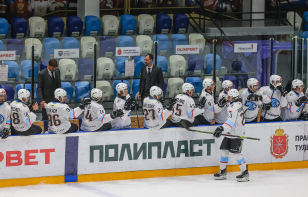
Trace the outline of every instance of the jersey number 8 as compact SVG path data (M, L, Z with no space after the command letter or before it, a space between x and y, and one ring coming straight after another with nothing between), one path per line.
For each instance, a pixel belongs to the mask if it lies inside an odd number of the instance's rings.
M61 119L60 121L59 116L60 115L56 114L51 115L53 114L48 114L49 125L52 127L53 126L57 126L61 125Z
M13 121L12 121L14 125L16 125L20 124L20 118L19 113L14 112L13 114L12 112L12 117Z

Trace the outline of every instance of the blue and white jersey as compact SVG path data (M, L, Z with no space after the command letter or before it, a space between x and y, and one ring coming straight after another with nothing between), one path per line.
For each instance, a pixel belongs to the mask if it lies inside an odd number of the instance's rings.
M243 106L241 102L232 102L227 109L228 113L227 111L228 118L224 124L222 126L224 127L224 131L227 134L242 136L245 134L245 120ZM228 137L231 138L233 137Z
M112 129L122 129L131 128L131 121L130 114L131 110L124 110L124 106L126 101L130 96L131 95L127 95L125 99L118 97L116 97L116 98L113 105L113 111L116 111L118 109L122 109L124 114L122 117L118 117L111 121Z
M204 90L206 89L203 89L201 94L200 96L200 100L202 97L206 97L207 100L206 101L205 108L204 106L205 111L203 113L204 118L209 122L211 123L213 120L214 116L214 112L212 108L213 107L215 103L214 104L214 99L212 95L212 92L211 94L206 91Z
M229 103L222 108L218 110L218 105L213 106L212 109L213 112L216 113L215 119L215 123L216 122L220 124L223 124L227 119L228 117L227 112L227 108L229 105ZM227 98L227 94L223 91L219 94L219 98L218 101L224 97Z
M11 108L9 104L5 102L1 105L0 106L0 132L1 134L4 128L5 128L10 130L11 122L11 117L10 119L11 112Z
M298 119L301 114L302 110L305 105L306 104L301 104L300 106L296 106L296 102L300 97L304 96L304 94L303 92L299 93L297 93L293 90L289 92L286 97L287 101L287 106L282 109L281 117L283 121L294 120Z
M26 131L31 127L32 123L36 121L36 115L32 112L30 110L27 105L26 105L21 102L17 101L14 101L10 104L11 108L11 123L15 130L16 130L20 132Z
M280 91L276 89L273 91L269 86L265 86L260 88L260 91L264 92L265 94L270 96L271 98L271 102L270 100L271 106L270 110L267 110L266 117L264 118L271 120L280 117L281 113L281 108L286 107L287 105L287 98L282 96ZM266 110L262 110L262 112L261 114L263 118Z

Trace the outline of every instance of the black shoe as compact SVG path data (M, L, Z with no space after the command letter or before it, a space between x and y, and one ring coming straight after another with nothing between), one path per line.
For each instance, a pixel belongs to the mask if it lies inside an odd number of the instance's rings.
M247 169L240 174L241 175L236 176L237 181L240 182L244 182L249 181L249 176L248 169Z
M227 175L226 169L224 169L219 172L215 174L214 175L214 179L217 180L222 180L226 179L226 175Z

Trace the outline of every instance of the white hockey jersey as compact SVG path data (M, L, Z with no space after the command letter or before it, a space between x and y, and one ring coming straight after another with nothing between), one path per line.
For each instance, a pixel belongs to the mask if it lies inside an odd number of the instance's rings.
M270 110L267 110L266 117L264 118L271 120L280 117L281 113L281 106L282 108L287 106L287 102L286 97L281 96L281 92L280 91L276 89L273 95L273 91L269 86L265 86L260 88L260 91L264 92L265 94L270 96L271 98L271 102L270 100L271 106ZM266 110L262 110L262 112L261 114L263 118Z
M204 109L203 115L206 120L211 123L212 122L214 117L214 113L212 109L211 111L211 107L214 106L215 102L214 104L214 99L212 95L212 94L209 93L203 89L201 94L200 96L200 100L202 97L206 97L206 103Z
M229 106L228 104L224 106L225 107L220 110L222 111L217 112L219 111L215 111L215 107L212 107L212 109L216 114L215 118L215 122L220 123L218 124L222 124L227 120L228 116L227 111L227 107ZM224 97L228 96L227 95L223 90L219 95L219 97L218 101ZM217 109L217 104L216 107Z
M243 106L241 102L232 102L227 109L228 118L224 124L222 126L224 127L224 131L228 134L242 136L245 134L245 119L244 115ZM234 137L230 137L228 138L232 138Z
M173 112L166 109L164 111L163 106L158 100L148 97L146 97L143 102L144 123L144 126L152 131L156 131L160 129L166 122L168 118L172 113Z
M114 111L118 109L122 109L124 114L122 117L118 117L111 121L112 129L116 130L118 129L122 129L131 128L131 123L130 114L131 110L124 110L124 106L126 101L130 96L131 95L127 95L125 101L123 98L117 97L116 98L114 102L113 108L113 112Z
M79 108L78 107L79 111L75 110L75 111L70 109L70 107L66 104L58 102L51 102L47 104L45 104L45 106L49 122L48 131L48 132L62 134L66 132L70 129L71 125L71 123L67 120L70 118L74 118L74 113L76 114L81 113L81 109Z
M26 105L21 102L17 101L14 101L10 104L11 108L11 123L15 130L19 131L20 132L26 131L31 127L32 123L36 121L36 115L32 112L30 110Z
M288 93L286 97L287 101L287 106L283 108L281 113L281 117L283 121L294 120L296 120L301 114L302 110L305 105L304 103L299 106L296 106L296 102L300 97L304 96L304 93L302 92L298 94L293 89L292 91Z
M245 88L240 96L241 100L242 98L242 103L244 108L245 114L244 114L246 122L250 122L254 120L257 117L259 109L259 108L263 109L262 108L263 103L268 103L271 101L270 96L266 95L263 91L259 90L258 91L253 94L255 94L259 96L262 96L262 101L251 101L247 100L248 96L252 93L249 92L248 88Z
M110 116L110 114L105 114L105 111L103 106L99 104L95 101L91 101L91 104L87 105L86 105L84 110L82 110L78 107L74 109L73 110L73 118L77 118L82 112L84 113L81 126L81 130L84 131L96 131L106 123L111 122L109 121L113 120Z
M10 130L11 122L11 117L10 119L11 112L11 108L9 104L5 102L1 105L0 106L0 133L2 133L3 129L6 128Z
M175 123L181 122L179 121L182 119L187 120L192 123L193 123L196 116L204 112L204 109L196 108L193 98L185 94L180 94L175 97L177 100L177 101L173 108L172 122Z
M29 3L28 10L28 11L32 12L32 10L34 11L33 16L41 16L46 15L48 10L50 11L54 11L54 7L50 2L45 0L46 1L35 1L30 4Z

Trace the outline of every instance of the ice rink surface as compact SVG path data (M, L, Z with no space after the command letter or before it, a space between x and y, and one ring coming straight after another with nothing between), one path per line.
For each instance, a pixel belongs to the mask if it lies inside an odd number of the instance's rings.
M43 185L16 187L0 188L0 196L3 197L75 197L174 197L191 197L195 196L224 197L265 197L269 196L274 197L308 197L308 192L307 188L308 168L306 169L270 171L250 171L250 182L237 182L235 177L239 172L228 173L227 180L214 180L212 175L183 176L179 177L172 177L114 181L79 183L75 183L52 185Z

